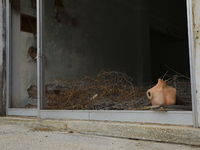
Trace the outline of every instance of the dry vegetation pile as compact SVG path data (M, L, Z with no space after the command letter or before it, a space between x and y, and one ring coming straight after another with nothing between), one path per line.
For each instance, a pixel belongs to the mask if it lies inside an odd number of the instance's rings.
M130 110L137 109L148 106L151 106L151 102L146 95L146 91L150 88L156 84L149 85L151 86L139 87L135 86L132 78L121 72L111 71L101 71L96 78L86 77L81 80L73 81L65 83L66 89L61 88L57 90L51 89L53 90L46 90L46 109L73 110ZM189 106L191 105L190 86L189 80L184 78L181 76L176 75L171 77L168 81L168 85L175 87L177 90L177 105L182 105ZM56 87L63 87L57 83Z

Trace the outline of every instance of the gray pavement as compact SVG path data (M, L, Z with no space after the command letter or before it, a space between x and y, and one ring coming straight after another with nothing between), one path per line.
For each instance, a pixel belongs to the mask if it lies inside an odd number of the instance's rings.
M31 129L26 127L13 125L0 124L0 150L200 150L200 147L191 146L175 144L163 143L135 140L124 139L108 137L89 135L77 133L70 131L63 132L53 131L47 130L43 131L35 129Z

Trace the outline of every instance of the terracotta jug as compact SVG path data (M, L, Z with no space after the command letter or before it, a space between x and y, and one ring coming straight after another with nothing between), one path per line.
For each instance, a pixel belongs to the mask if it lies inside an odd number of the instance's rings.
M163 79L158 79L158 81L157 85L156 85L152 88L147 91L147 96L151 101L152 105L175 105L176 103L176 96L177 92L175 88L172 87L167 85L166 81L161 80Z

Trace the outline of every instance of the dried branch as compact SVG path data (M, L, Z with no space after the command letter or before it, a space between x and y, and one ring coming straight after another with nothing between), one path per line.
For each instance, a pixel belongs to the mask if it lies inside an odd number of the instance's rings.
M174 70L166 65L165 65L167 68L174 72L182 77L183 77L190 80L190 78L184 75L183 75L180 73Z

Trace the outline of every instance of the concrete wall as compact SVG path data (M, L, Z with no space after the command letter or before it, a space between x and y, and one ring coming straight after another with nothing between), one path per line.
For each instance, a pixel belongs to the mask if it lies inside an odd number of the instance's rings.
M46 83L58 79L66 80L67 79L82 78L86 75L92 76L96 76L101 69L110 69L112 70L119 69L123 70L136 81L140 79L142 83L144 77L150 77L149 37L148 36L149 31L148 20L148 1L134 0L123 1L117 0L104 1L80 0L64 0L64 6L66 11L69 12L70 16L76 19L77 23L76 27L59 23L54 18L54 0L48 0L45 5L45 23L46 65Z
M12 9L12 25L11 29L12 35L12 106L13 108L24 107L24 106L29 103L34 104L37 102L34 100L32 102L32 100L28 98L28 94L27 90L30 85L36 85L37 81L37 73L36 75L37 70L36 68L37 66L36 61L31 61L32 59L28 54L28 48L36 45L33 34L31 33L24 32L20 31L20 13L32 16L36 16L36 11L35 9L31 9L31 1L27 0L21 0L20 3L21 8L20 12L18 12L14 9Z
M156 18L164 27L163 26L163 31L160 30L160 31L150 28L150 41L151 57L152 75L152 79L155 83L159 77L163 76L168 69L164 66L166 65L172 68L182 74L188 76L190 71L189 68L189 52L188 48L187 27L186 5L186 1L177 1L171 0L165 1L155 0L151 0L151 2L149 6L150 12L150 18ZM169 74L174 74L173 72L169 72Z

